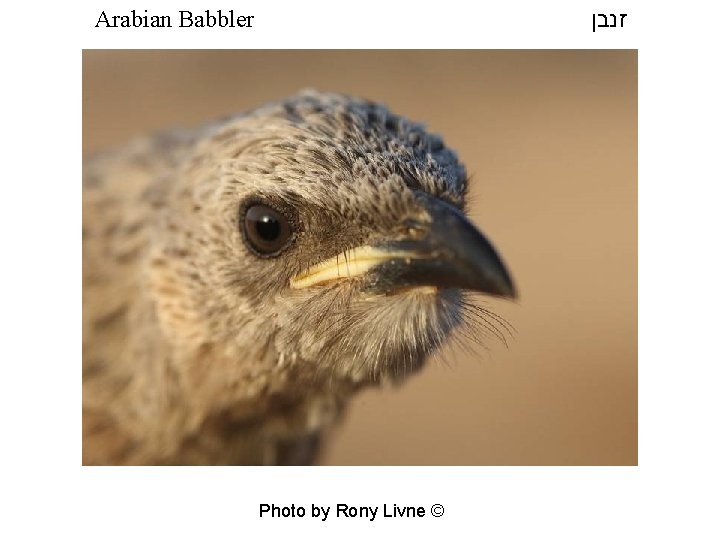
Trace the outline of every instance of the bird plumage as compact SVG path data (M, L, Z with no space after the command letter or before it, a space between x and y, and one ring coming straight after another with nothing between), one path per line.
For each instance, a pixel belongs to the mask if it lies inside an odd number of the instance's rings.
M187 132L177 131L145 139L86 161L83 182L83 462L90 464L295 464L312 462L324 434L337 422L348 399L360 388L387 379L400 379L417 369L461 321L462 290L455 287L415 286L417 274L398 270L403 261L381 264L374 258L380 248L361 251L361 246L404 246L409 240L427 233L435 209L451 221L461 220L467 184L464 167L438 136L372 102L341 95L309 92ZM257 250L242 221L251 207L269 208L285 218L292 233L280 252L267 255ZM290 286L324 262L337 269L337 279L329 279L327 269L307 285ZM372 254L360 271L359 252Z

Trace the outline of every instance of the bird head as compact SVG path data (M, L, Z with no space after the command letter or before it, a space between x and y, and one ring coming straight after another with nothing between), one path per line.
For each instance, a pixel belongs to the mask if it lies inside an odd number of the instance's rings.
M412 372L463 320L463 296L467 290L503 297L514 297L515 291L508 271L490 242L465 216L466 172L454 152L446 147L439 136L375 103L345 96L309 92L209 127L183 166L164 224L166 235L162 256L174 270L174 286L188 309L180 310L165 298L165 311L192 314L197 341L224 344L240 358L248 349L269 351L275 361L310 364L318 371L360 381Z

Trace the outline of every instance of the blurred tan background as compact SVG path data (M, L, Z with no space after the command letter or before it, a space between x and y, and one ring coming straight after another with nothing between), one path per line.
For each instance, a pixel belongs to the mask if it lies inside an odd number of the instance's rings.
M470 215L500 250L513 272L521 297L517 304L491 300L486 304L511 321L517 331L507 350L498 342L490 343L490 352L474 355L450 350L401 387L366 391L353 401L344 423L335 433L323 457L324 464L629 465L637 464L637 51L609 51L85 51L83 55L83 152L88 153L120 144L137 135L176 126L188 127L311 87L370 97L444 135L447 144L457 150L472 175Z

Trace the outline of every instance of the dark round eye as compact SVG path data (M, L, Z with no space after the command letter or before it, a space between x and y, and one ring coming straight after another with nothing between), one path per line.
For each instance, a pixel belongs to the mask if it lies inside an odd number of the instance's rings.
M248 243L259 255L270 256L279 254L288 244L292 235L291 227L287 218L275 209L263 204L255 204L246 209L243 222L243 230Z

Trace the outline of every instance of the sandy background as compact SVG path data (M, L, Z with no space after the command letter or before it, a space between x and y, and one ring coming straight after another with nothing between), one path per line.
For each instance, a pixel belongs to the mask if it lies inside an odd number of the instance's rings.
M356 94L377 100L443 134L447 144L456 149L472 174L470 215L494 242L510 266L522 298L516 304L490 300L488 304L518 329L508 349L494 342L488 354L446 354L400 388L364 391L352 404L345 422L335 433L321 461L326 464L577 464L598 465L637 464L637 54L631 51L90 51L83 53L83 152L107 148L149 131L176 126L191 126L311 87Z

